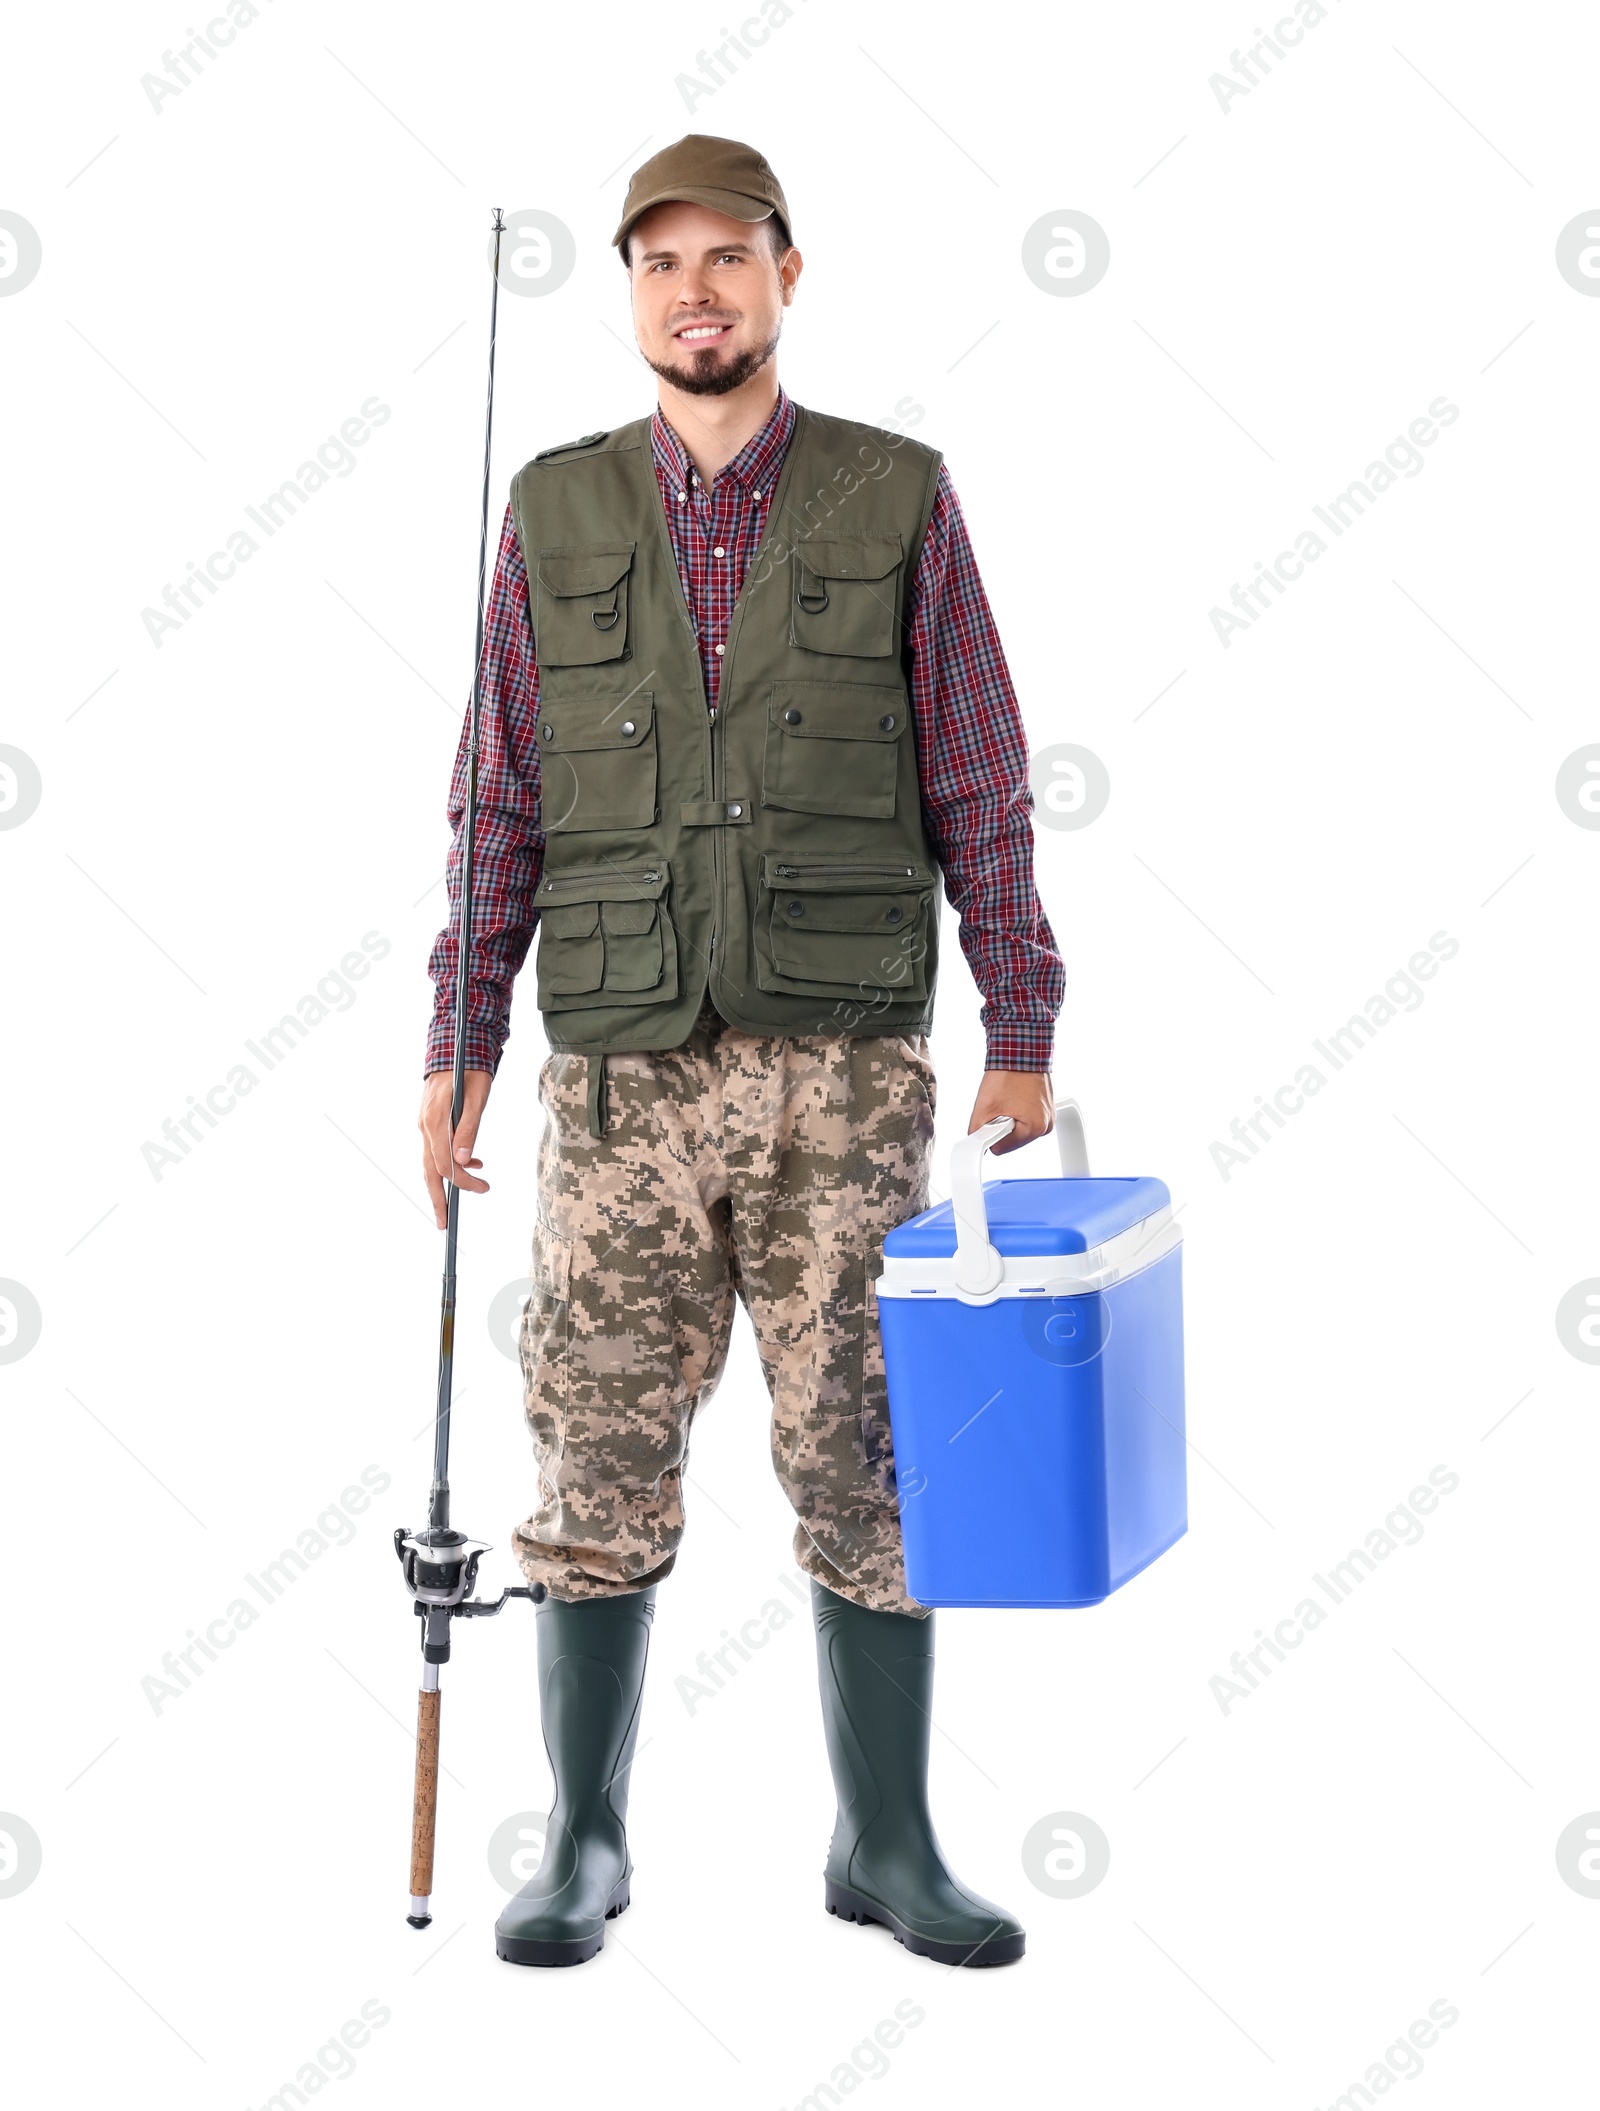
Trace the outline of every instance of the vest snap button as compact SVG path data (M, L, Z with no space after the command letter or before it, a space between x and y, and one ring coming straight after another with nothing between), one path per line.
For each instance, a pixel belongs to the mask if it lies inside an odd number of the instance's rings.
M886 912L886 920L892 924L902 920L903 914L902 909L896 906L891 906Z
M892 731L897 723L893 714L886 714L879 719L880 728L885 731Z
M541 734L544 739L548 741L553 737L553 728L547 721L541 728Z
M804 912L804 906L802 902L797 900L791 900L787 906L787 914L793 918L802 916Z
M736 819L741 816L743 811L742 804L738 803L732 803L728 810L731 817Z
M790 707L783 714L784 723L790 725L797 725L802 722L802 715L800 711Z
M622 726L621 731L624 736L632 736L636 730L635 722L631 721L625 721Z

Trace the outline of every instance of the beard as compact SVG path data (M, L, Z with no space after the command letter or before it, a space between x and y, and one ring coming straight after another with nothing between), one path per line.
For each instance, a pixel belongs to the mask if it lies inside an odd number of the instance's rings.
M661 378L683 393L693 395L712 396L730 393L743 385L773 358L779 342L779 334L776 330L766 345L738 352L723 365L717 346L690 353L691 364L687 371L677 366L659 362L645 355L647 365Z

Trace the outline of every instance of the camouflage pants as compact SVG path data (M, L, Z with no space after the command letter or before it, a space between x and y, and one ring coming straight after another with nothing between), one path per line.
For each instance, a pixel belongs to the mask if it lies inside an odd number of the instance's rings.
M671 1572L684 1528L683 1481L695 1415L714 1393L725 1365L737 1297L750 1313L771 1401L771 1454L778 1478L797 1515L794 1555L804 1572L870 1609L923 1612L906 1594L894 1465L875 1298L870 1286L884 1233L925 1207L936 1088L924 1037L760 1037L732 1028L707 1008L682 1047L606 1058L608 1117L603 1138L588 1133L588 1057L552 1053L540 1076L547 1121L539 1154L539 1212L520 1350L538 1477L538 1505L513 1536L523 1573L563 1601L643 1588Z

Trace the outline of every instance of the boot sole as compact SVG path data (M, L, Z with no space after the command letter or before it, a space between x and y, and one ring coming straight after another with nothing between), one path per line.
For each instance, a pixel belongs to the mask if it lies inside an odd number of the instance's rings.
M885 1907L825 1877L825 1908L831 1914L852 1922L883 1926L911 1953L947 1965L979 1968L1007 1964L1019 1960L1025 1953L1025 1931L983 1939L975 1944L944 1941L918 1934Z
M496 1931L496 1954L501 1960L524 1966L552 1968L577 1965L592 1959L603 1948L604 1932L603 1926L591 1936L565 1941L503 1936ZM612 1893L604 1917L608 1921L617 1918L631 1904L631 1878L624 1878Z

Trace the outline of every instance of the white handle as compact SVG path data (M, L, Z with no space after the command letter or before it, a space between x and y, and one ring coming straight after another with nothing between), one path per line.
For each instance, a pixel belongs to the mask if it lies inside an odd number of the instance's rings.
M957 1290L971 1297L984 1297L998 1288L1004 1277L1004 1260L989 1238L982 1169L985 1153L1015 1126L1011 1117L998 1117L958 1142L951 1156L952 1202L957 1241L953 1272ZM1055 1107L1055 1126L1062 1178L1082 1178L1090 1174L1081 1114L1075 1101L1065 1101Z
M1076 1102L1069 1100L1057 1104L1055 1112L1055 1126L1062 1178L1088 1178L1090 1173L1085 1135L1080 1111Z
M1003 1277L1003 1260L989 1239L981 1164L987 1151L1016 1125L1011 1117L998 1117L959 1141L952 1151L951 1168L952 1201L957 1243L953 1269L957 1290L979 1298L999 1287Z

